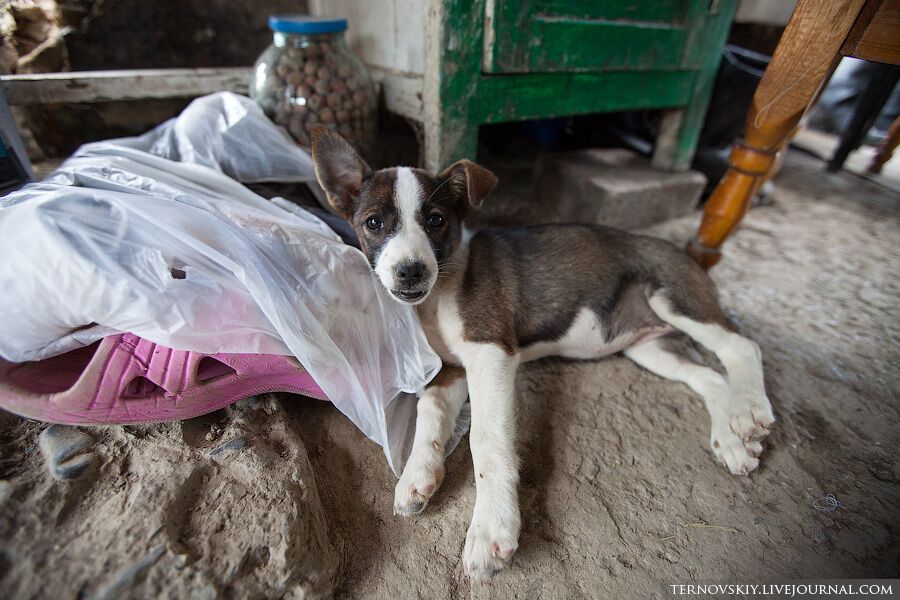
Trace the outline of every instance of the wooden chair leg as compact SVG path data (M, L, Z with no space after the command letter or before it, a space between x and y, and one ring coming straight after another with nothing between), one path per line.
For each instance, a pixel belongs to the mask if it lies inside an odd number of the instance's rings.
M885 139L879 146L871 163L867 169L870 173L877 174L881 172L883 165L891 159L894 151L900 143L900 117L897 117L892 123Z
M799 122L820 86L833 69L841 47L866 0L836 0L825 2L818 0L799 0L772 59L756 91L747 117L744 140L736 145L729 159L730 167L706 204L701 225L696 237L687 245L687 252L705 268L715 265L721 257L721 246L743 217L753 196L771 167L775 164L778 151Z
M761 183L764 184L770 181L776 177L782 168L788 147L790 143L795 136L800 127L798 126L785 138L780 146L776 151L776 157L774 162L765 175Z

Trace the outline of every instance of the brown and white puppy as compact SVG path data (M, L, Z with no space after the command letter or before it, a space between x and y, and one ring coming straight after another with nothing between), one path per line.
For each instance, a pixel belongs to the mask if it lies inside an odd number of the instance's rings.
M470 161L459 161L436 177L418 169L399 167L372 172L344 138L326 128L313 130L312 151L316 175L332 206L352 224L377 277L399 302L415 305L426 334L446 366L419 400L413 449L395 491L395 513L407 516L421 511L442 482L444 450L461 407L469 396L472 416L470 442L475 472L476 501L463 552L464 569L474 577L489 577L505 565L517 548L520 520L517 492L518 461L514 448L514 378L519 363L550 355L591 360L621 351L640 366L663 377L685 383L703 398L711 417L711 445L714 456L734 474L745 475L757 467L763 439L775 421L764 387L759 346L733 331L720 306L712 280L689 257L670 243L601 226L581 225L547 225L510 229L488 229L471 235L462 227L467 213L478 208L498 182L491 172ZM729 378L668 351L657 338L679 330L713 352L723 364Z

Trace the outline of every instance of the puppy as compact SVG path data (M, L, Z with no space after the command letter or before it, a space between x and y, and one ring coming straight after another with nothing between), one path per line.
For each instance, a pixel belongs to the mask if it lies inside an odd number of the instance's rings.
M415 306L429 341L445 365L418 402L413 449L395 491L395 514L412 515L423 510L444 479L444 451L458 414L467 398L471 401L470 443L475 475L476 501L463 552L463 565L470 576L485 579L504 567L517 549L520 521L517 492L519 463L515 450L515 376L518 364L550 355L591 360L619 352L658 376L685 383L703 398L711 417L711 446L715 457L736 475L746 475L757 467L762 441L775 422L764 387L759 346L735 332L721 309L713 282L688 256L668 242L596 225L548 225L469 232L462 226L468 213L479 208L498 182L489 170L463 159L435 177L422 170L402 167L372 171L345 139L321 126L312 133L312 153L316 175L332 207L350 222L377 277L398 302ZM659 338L679 330L714 353L723 365L728 377L668 351Z

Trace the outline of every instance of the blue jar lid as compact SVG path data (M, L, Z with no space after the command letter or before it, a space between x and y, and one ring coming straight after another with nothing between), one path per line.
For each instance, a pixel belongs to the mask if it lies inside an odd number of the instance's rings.
M346 30L348 25L346 19L342 19L318 17L314 17L306 15L274 15L269 17L268 22L268 26L272 31L284 33L313 34L338 33Z

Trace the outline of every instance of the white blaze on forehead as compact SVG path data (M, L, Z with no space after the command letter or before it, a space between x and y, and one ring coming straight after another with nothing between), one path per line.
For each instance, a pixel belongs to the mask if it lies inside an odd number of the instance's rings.
M430 289L437 277L438 266L433 249L420 221L419 212L424 200L424 191L412 169L405 167L396 168L396 179L394 189L393 200L398 213L397 227L376 258L375 271L387 289L396 289L393 270L397 264L409 261L421 262L427 268L429 275L427 284Z
M400 167L396 169L396 179L394 191L394 201L399 213L403 229L408 229L417 224L416 219L416 214L419 210L424 200L423 191L415 175L410 168L404 167Z

